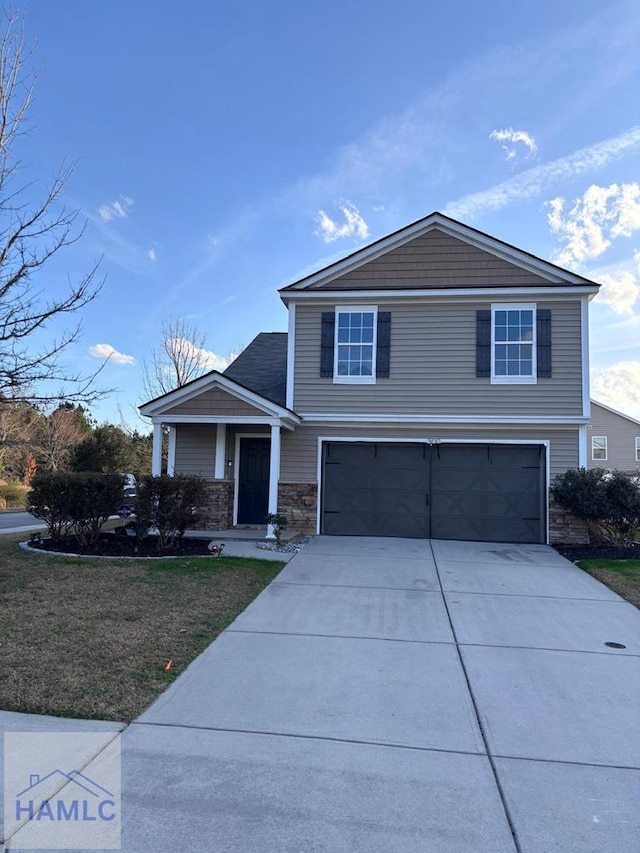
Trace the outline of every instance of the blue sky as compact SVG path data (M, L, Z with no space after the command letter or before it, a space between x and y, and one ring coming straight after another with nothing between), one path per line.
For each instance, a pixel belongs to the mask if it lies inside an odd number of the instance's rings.
M604 4L587 0L430 4L417 0L388 3L326 0L322 3L193 0L180 6L161 0L66 0L60 3L32 0L24 5L27 40L36 43L40 73L32 115L33 130L24 141L23 159L34 179L50 179L61 160L78 161L64 199L89 221L82 240L58 256L47 274L47 287L58 288L102 255L106 283L99 299L83 311L83 338L68 358L89 370L106 345L116 351L103 374L104 382L119 390L93 409L99 420L136 420L132 409L142 399L142 366L168 315L189 317L208 337L208 350L223 358L262 331L286 330L286 314L275 289L437 209L523 248L604 283L602 295L591 307L593 390L605 402L640 417L640 96L640 8L636 2Z

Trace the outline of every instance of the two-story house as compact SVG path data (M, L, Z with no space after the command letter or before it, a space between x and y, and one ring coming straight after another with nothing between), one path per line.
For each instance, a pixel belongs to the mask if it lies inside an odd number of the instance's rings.
M542 543L550 541L549 482L556 473L587 463L587 428L590 415L588 355L588 303L598 291L597 284L441 214L434 213L279 291L289 313L288 333L261 333L222 374L214 371L140 408L154 423L153 471L160 473L162 426L169 426L169 472L198 473L211 481L211 529L264 522L267 511L285 513L292 523L316 533Z

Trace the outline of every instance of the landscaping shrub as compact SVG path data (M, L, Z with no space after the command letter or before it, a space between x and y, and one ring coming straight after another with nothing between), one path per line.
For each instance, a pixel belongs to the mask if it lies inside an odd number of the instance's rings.
M28 511L46 523L50 537L57 541L73 532L81 545L94 544L105 521L115 512L122 501L123 489L123 476L118 474L72 473L41 473L34 477L29 498Z
M281 541L281 535L288 525L288 520L286 515L279 513L269 513L266 517L266 522L268 525L272 525L274 534L278 543Z
M120 474L103 474L86 472L64 476L71 476L74 481L69 503L70 514L74 525L74 533L81 544L90 545L96 542L103 525L116 511L123 500L124 477Z
M10 481L5 483L0 484L0 498L4 499L6 508L22 508L26 506L28 498L29 488L21 483L16 481Z
M27 510L36 517L44 521L47 526L49 536L54 540L59 540L69 534L73 524L70 513L70 505L73 475L45 473L37 473L33 478L27 506Z
M151 528L156 528L158 533L158 543L161 548L165 548L184 535L186 528L197 523L202 510L208 502L208 487L205 479L195 476L180 475L171 477L163 476L145 476L138 479L136 503L136 516L133 526L139 536L145 536Z
M598 468L591 470L581 469L570 469L564 473L556 476L551 487L551 492L556 502L562 507L587 522L590 532L594 539L619 544L632 543L640 530L640 486L634 477L622 471L609 472L604 469Z

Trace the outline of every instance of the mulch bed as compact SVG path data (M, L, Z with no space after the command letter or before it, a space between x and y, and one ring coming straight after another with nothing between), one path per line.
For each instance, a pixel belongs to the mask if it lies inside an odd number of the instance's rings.
M633 545L625 546L605 545L554 545L555 549L563 556L572 561L587 559L635 560L640 560L640 542Z
M208 545L213 539L185 538L181 539L171 546L165 549L160 549L157 537L149 537L142 539L110 533L102 533L95 544L88 546L82 546L74 536L69 536L55 542L50 539L44 539L29 542L29 546L50 552L79 554L85 556L105 556L110 557L123 556L130 557L197 556L210 555Z

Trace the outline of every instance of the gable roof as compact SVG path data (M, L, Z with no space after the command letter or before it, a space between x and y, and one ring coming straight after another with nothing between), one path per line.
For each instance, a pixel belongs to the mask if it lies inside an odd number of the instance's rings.
M283 425L289 428L300 422L295 412L271 400L217 371L214 370L184 385L145 403L138 408L143 416L162 418L166 417L167 423L172 416L177 420L184 420L188 416L186 411L174 416L171 411L177 406L203 396L212 389L219 388L262 412L264 416L281 418ZM226 422L226 418L216 418L222 422ZM244 416L250 418L248 414Z
M254 339L225 370L223 374L253 392L283 407L286 405L287 345L287 332L259 333Z
M340 260L279 290L284 302L296 291L316 290L321 288L332 289L328 285L335 279L352 272L384 255L436 230L535 275L541 283L583 286L589 286L596 292L597 284L581 276L571 272L436 211L427 216L372 243ZM357 289L357 285L351 284L350 289ZM467 287L470 285L453 285L459 287Z
M640 426L640 420L638 420L629 415L625 414L602 403L594 399L591 399L591 404L596 406L622 418L636 425Z

